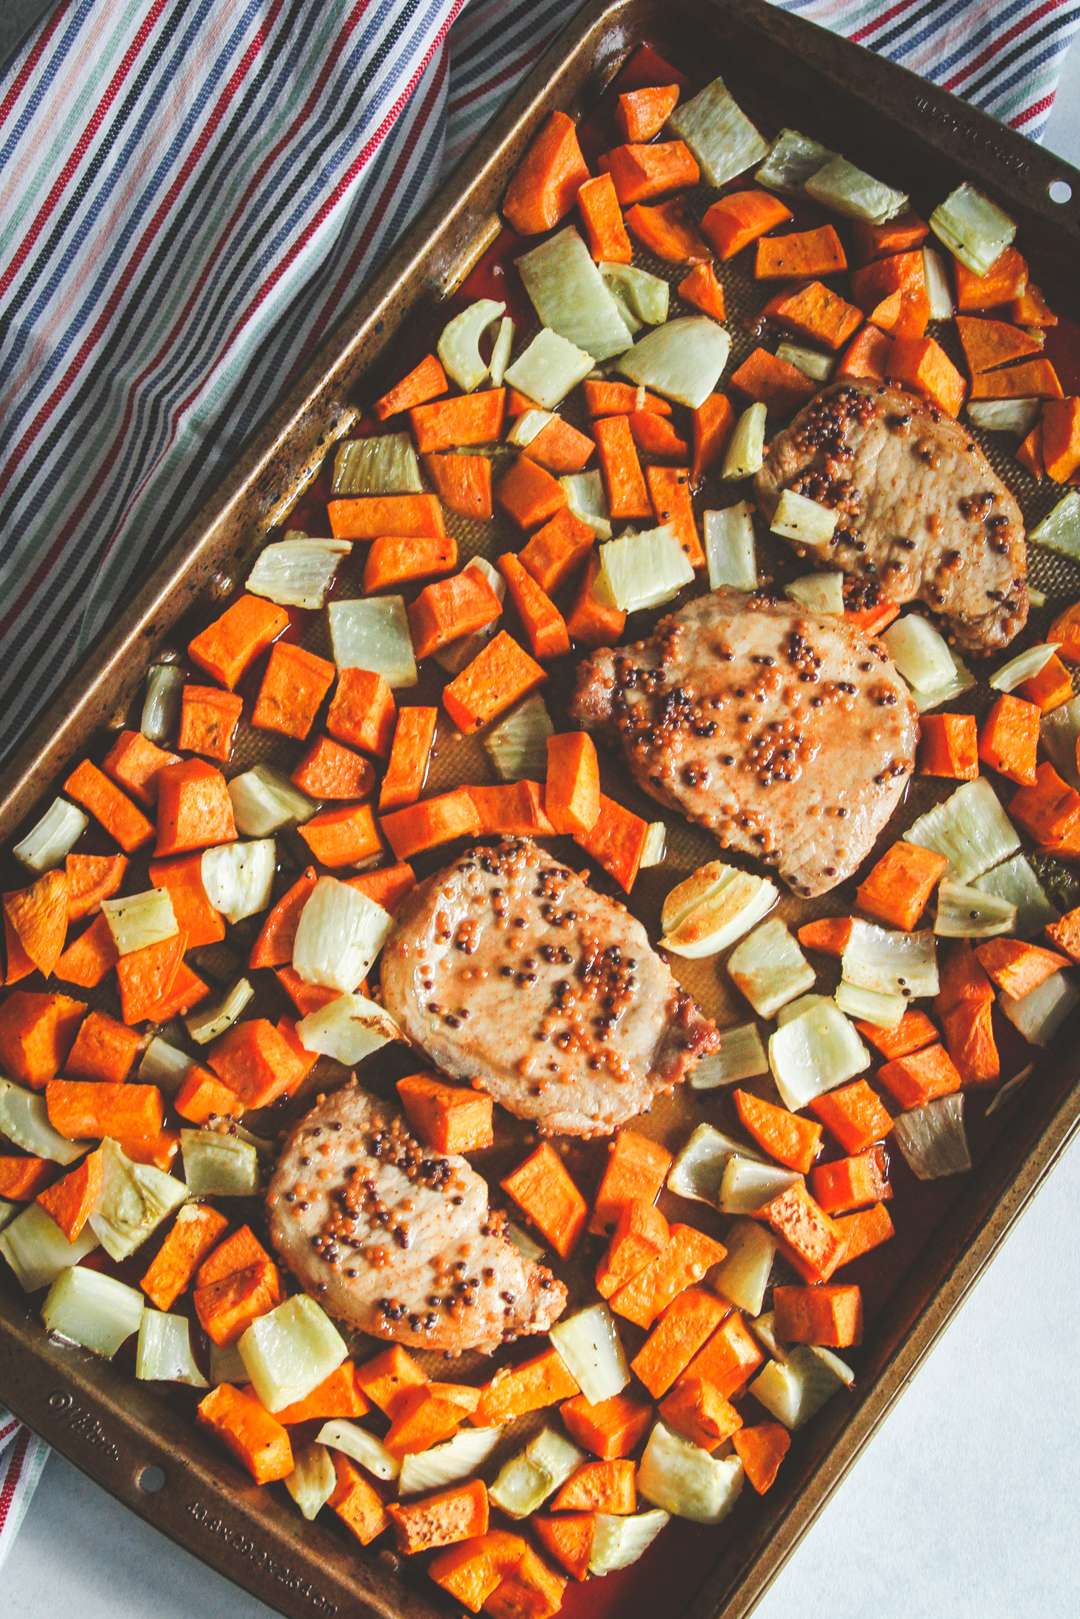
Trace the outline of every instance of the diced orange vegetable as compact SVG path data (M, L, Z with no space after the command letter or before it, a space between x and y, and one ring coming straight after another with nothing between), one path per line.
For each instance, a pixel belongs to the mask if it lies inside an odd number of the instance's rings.
M705 556L701 544L691 497L691 477L689 468L661 466L653 464L644 469L650 498L657 523L671 528L692 567L696 570L705 567Z
M861 1343L863 1320L861 1288L851 1285L836 1284L812 1287L779 1286L774 1289L773 1302L778 1336L787 1342L815 1344L832 1348L849 1347Z
M370 762L354 751L327 737L319 736L290 774L290 781L313 799L358 800L369 797L375 782L375 772Z
M938 776L958 780L974 780L979 774L978 734L976 720L972 714L925 714L921 719L921 737L919 759L920 774Z
M382 851L382 846L371 806L362 804L345 806L320 812L297 829L318 862L331 868L359 864Z
M90 856L70 853L65 859L65 872L68 882L68 917L70 922L99 911L101 901L116 894L121 887L128 864L127 858L122 855Z
M495 388L418 406L409 410L409 420L419 452L424 455L480 444L496 442L500 438L506 403L505 388Z
M592 1511L610 1513L618 1515L632 1513L636 1505L636 1465L628 1459L612 1459L585 1463L565 1483L551 1502L552 1512L574 1511Z
M920 280L895 291L872 307L867 317L870 322L895 338L917 339L924 336L931 314L929 296L924 280Z
M1002 992L1014 998L1019 998L1033 991L1056 972L1070 965L1068 957L1029 942L1006 938L993 938L975 946L975 954L986 973Z
M842 1241L831 1218L822 1210L799 1181L777 1194L756 1212L782 1241L785 1253L798 1271L809 1281L825 1280L839 1262L843 1251Z
M964 1084L982 1084L992 1082L1000 1076L1001 1064L993 1028L992 998L978 999L968 995L940 1012L944 1042L950 1059Z
M735 413L729 398L723 394L711 394L701 406L692 410L693 442L693 454L691 468L691 479L696 485L721 457L734 428Z
M926 1047L905 1057L893 1059L882 1066L877 1075L878 1080L904 1108L919 1107L929 1101L957 1090L961 1087L961 1076L944 1046L939 1044Z
M123 730L119 735L102 762L102 769L114 782L142 804L152 806L156 800L156 774L164 765L178 762L178 755L165 751L139 731ZM202 691L207 689L185 685L184 689L185 699L189 690ZM183 741L183 723L179 747L191 748L191 743ZM215 691L215 695L220 697L222 693Z
M339 539L374 539L380 535L420 538L439 538L446 532L441 507L437 496L426 493L416 494L376 495L344 498L330 501L327 507L332 534ZM430 410L443 410L447 406L433 405L424 408Z
M1048 638L1059 644L1061 656L1071 662L1080 662L1080 602L1072 604L1054 619L1048 632Z
M700 174L698 165L687 145L680 138L664 142L632 143L614 148L601 156L600 164L612 177L619 202L623 206L649 201L670 191L696 185Z
M142 1048L142 1037L104 1013L92 1009L82 1022L64 1065L66 1073L71 1077L103 1080L121 1083L127 1078L136 1056Z
M797 931L798 941L807 949L839 959L847 947L851 934L853 919L849 917L828 917L802 925Z
M85 988L97 987L117 962L118 955L112 934L104 915L98 914L88 928L65 949L54 970L56 976L66 982ZM8 982L12 981L9 973Z
M532 655L541 660L562 656L569 652L570 642L565 620L554 603L523 565L516 553L508 552L498 556L497 565L506 582L508 595L516 611Z
M246 1104L228 1087L198 1063L192 1063L172 1099L173 1110L183 1119L192 1124L201 1125L216 1117L224 1119L241 1116L246 1109Z
M820 1151L822 1127L785 1109L737 1088L733 1096L739 1119L750 1136L767 1154L786 1166L806 1174Z
M1057 921L1047 925L1046 932L1048 937L1075 962L1080 962L1080 906L1069 911Z
M612 1312L648 1329L679 1293L701 1280L707 1271L723 1257L726 1251L723 1246L695 1228L675 1222L671 1225L669 1243L656 1258L612 1295L608 1302Z
M202 669L230 690L235 687L246 669L288 626L290 618L284 609L260 597L244 593L188 644L188 656Z
M561 1609L567 1581L548 1567L531 1547L527 1547L525 1554L503 1577L496 1589L484 1604L491 1619L554 1619Z
M557 1517L532 1516L531 1526L544 1548L566 1572L579 1581L584 1581L588 1576L596 1523L595 1515L590 1512L564 1513Z
M921 251L915 250L895 254L880 258L853 272L851 278L851 297L867 314L893 293L914 287L925 287L924 259Z
M471 734L483 728L546 680L545 670L505 631L500 631L443 690L443 704L452 720L464 734Z
M275 1419L287 1427L308 1421L338 1418L349 1419L364 1415L371 1408L359 1384L356 1365L350 1360L346 1360L333 1371L305 1397L274 1412Z
M444 1083L432 1074L418 1073L397 1081L396 1089L409 1122L424 1144L441 1153L462 1154L490 1147L493 1143L493 1103L490 1096L463 1086Z
M810 1179L811 1191L820 1206L830 1215L849 1212L853 1209L891 1197L883 1148L879 1144L863 1153L820 1165L813 1170Z
M999 306L1024 295L1028 284L1028 269L1026 263L1014 247L1007 247L985 275L979 276L956 259L953 264L955 277L957 309L962 312L985 310Z
M327 1502L361 1545L367 1546L381 1534L389 1522L383 1500L377 1491L352 1460L339 1451L330 1451L336 1478L334 1490Z
M689 454L690 446L676 431L669 419L648 411L633 411L627 417L635 444L641 452L657 457L684 461Z
M729 1307L714 1294L701 1288L691 1287L677 1295L666 1309L631 1363L632 1370L655 1399L660 1399L676 1381L727 1314Z
M160 1090L155 1085L52 1079L45 1086L46 1104L49 1121L58 1132L72 1140L114 1138L130 1156L145 1161L146 1150L156 1142L162 1131L163 1104Z
M477 1426L500 1426L530 1412L567 1400L578 1394L577 1384L554 1348L550 1346L537 1355L515 1365L501 1367L482 1388L480 1402L472 1414L472 1422Z
M739 1413L712 1383L698 1378L684 1376L660 1403L659 1413L665 1423L693 1443L710 1452L733 1436L743 1423Z
M1045 469L1042 453L1042 425L1039 419L1018 446L1015 453L1018 462L1037 482L1045 476Z
M318 879L314 867L308 867L278 900L267 914L251 951L248 964L253 967L275 967L291 962L296 930L304 907Z
M38 1090L54 1077L64 1065L86 1007L83 1003L63 994L21 991L10 994L0 1005L0 1065L7 1076Z
M187 937L187 948L194 949L221 941L225 936L225 922L210 903L202 879L202 853L194 853L169 860L151 861L149 868L149 878L152 886L168 890L178 927Z
M594 422L593 430L611 518L617 521L652 517L653 509L628 421L624 414L600 419Z
M857 220L852 228L856 258L861 265L887 255L903 253L922 246L928 235L928 225L910 210L883 224L877 225Z
M724 321L726 317L724 289L711 264L702 262L695 265L677 285L676 291L683 300L716 321Z
M183 686L178 744L183 750L226 762L231 756L237 726L243 711L243 700L238 694L215 687L188 682ZM170 762L177 762L174 754Z
M635 1197L621 1204L605 1255L599 1262L595 1274L595 1286L602 1297L608 1298L624 1284L636 1276L665 1249L670 1239L668 1221L651 1200Z
M618 1131L609 1149L608 1158L595 1198L588 1226L590 1233L605 1235L614 1227L624 1204L636 1199L655 1204L673 1161L671 1153L660 1143L632 1130L624 1128Z
M846 1266L894 1236L895 1229L888 1211L882 1202L839 1218L835 1222L844 1242L844 1254L842 1264Z
M478 569L467 566L460 574L425 587L407 610L416 657L426 657L448 643L479 630L498 619L502 611L502 605L487 579Z
M600 796L599 764L593 739L584 731L549 736L547 743L547 772L544 793L545 810L556 832L573 835L590 831L600 813Z
M672 407L668 402L632 384L604 379L588 378L582 384L582 391L587 412L593 418L644 410L654 414L671 416Z
M522 236L551 230L572 209L579 187L589 179L589 171L581 152L575 124L563 111L555 110L550 113L516 170L503 200L503 212L510 225Z
M680 89L676 83L662 86L649 86L619 94L614 116L616 124L627 140L633 142L648 142L660 131L678 102Z
M940 988L934 1003L934 1010L939 1015L944 1015L963 1002L992 1003L995 996L991 985L975 954L972 944L967 940L957 940L945 954L940 964Z
M684 1376L688 1380L698 1380L711 1384L723 1398L729 1398L740 1390L764 1359L763 1353L748 1329L740 1312L732 1309L689 1363Z
M1042 346L1041 342L1022 329L1000 320L959 315L956 320L957 333L970 370L973 374L986 371L1020 357L1037 352Z
M157 841L154 853L159 857L181 853L235 840L237 835L226 779L218 769L200 759L191 759L165 768L159 773Z
M814 279L795 291L777 293L765 306L763 314L813 341L819 341L831 350L838 350L849 341L862 322L861 312L821 282Z
M23 954L45 978L52 974L63 952L68 926L68 902L67 879L64 870L47 871L27 888L2 895L4 917L17 938Z
M549 472L560 474L578 472L587 464L595 448L593 440L559 416L553 415L528 445L528 456L530 460Z
M600 812L590 831L576 836L575 840L626 892L630 892L636 879L649 830L650 824L601 792Z
M474 800L467 788L459 788L381 817L380 828L398 860L406 860L417 854L459 838L476 836L480 829L479 818Z
M780 416L789 415L817 392L817 384L791 363L778 357L762 347L757 347L743 362L731 376L730 383L751 399L765 404L769 411Z
M72 1170L37 1195L36 1201L51 1217L69 1242L74 1242L83 1229L89 1216L95 1211L100 1196L103 1178L103 1156L100 1148L89 1154Z
M365 594L374 594L452 571L458 564L458 549L456 539L450 534L436 537L413 537L379 536L372 541L365 564L362 585Z
M488 1498L483 1480L477 1479L414 1501L390 1504L386 1511L394 1527L398 1551L408 1555L468 1540L488 1532Z
M884 381L889 372L892 349L892 339L889 334L874 324L868 322L858 332L840 357L833 373L835 381L866 378L876 381Z
M438 712L435 708L415 706L402 709L398 715L390 756L380 792L379 806L380 812L415 803L423 788L436 729Z
M567 1430L575 1441L602 1459L612 1459L629 1455L637 1446L652 1421L652 1408L649 1402L621 1392L603 1401L591 1403L579 1394L560 1406L560 1413Z
M253 1321L280 1303L283 1296L278 1270L248 1227L243 1226L223 1241L198 1268L193 1302L200 1324L215 1344L224 1346L235 1342Z
M446 453L424 456L424 466L440 498L447 509L464 516L484 521L491 520L493 513L492 484L492 461L488 456L478 455Z
M495 1591L508 1571L523 1560L529 1549L526 1541L519 1536L497 1530L439 1552L428 1565L427 1571L430 1577L468 1611L478 1613Z
M589 554L595 541L595 531L564 507L551 520L532 535L519 554L520 562L538 584L549 596L558 589ZM662 420L649 415L648 420Z
M1023 827L1037 844L1048 849L1055 849L1073 838L1080 823L1080 795L1064 781L1048 760L1037 767L1035 786L1019 788L1008 805L1009 816Z
M900 840L886 851L856 890L856 903L861 910L885 924L907 931L915 928L935 889L948 867L948 860L935 851Z
M605 600L597 591L597 578L600 568L599 557L593 552L588 558L574 602L567 619L567 627L573 641L582 646L595 647L614 644L622 636L626 620L625 612Z
M390 1416L399 1397L403 1390L425 1384L428 1380L416 1361L400 1346L394 1344L356 1368L357 1381L366 1398L385 1415Z
M48 1160L28 1155L0 1154L0 1198L13 1201L28 1201L35 1198L56 1170L56 1165Z
M937 1029L925 1012L918 1009L908 1009L893 1030L861 1021L856 1021L856 1026L863 1038L870 1042L879 1053L887 1058L904 1056L933 1042L938 1038Z
M750 190L730 193L711 205L701 221L702 231L712 244L721 260L727 260L777 226L792 218L791 211L779 197L762 190Z
M743 1465L746 1476L752 1487L760 1495L765 1494L774 1482L780 1466L790 1447L791 1438L787 1429L779 1423L767 1423L751 1427L741 1427L732 1437L732 1444Z
M126 853L130 854L148 842L153 833L152 825L133 802L101 771L89 761L83 760L64 782L64 791L95 818ZM157 776L160 785L161 775L160 771ZM171 766L174 770L183 767Z
M160 1004L169 996L178 973L187 947L186 935L181 931L168 939L141 948L119 957L116 968L123 1021L130 1025L150 1019Z
M1068 482L1080 467L1080 398L1071 397L1063 399L1047 398L1042 411L1042 447L1044 467L1048 476L1058 483Z
M373 413L379 421L437 398L448 391L449 384L442 366L435 355L429 353L398 383L373 403Z
M1039 358L991 372L977 374L972 380L971 395L972 400L1022 398L1037 397L1049 402L1063 400L1063 388L1054 366L1048 359ZM1045 448L1045 424L1041 434ZM1043 465L1048 470L1046 464L1044 447Z
M383 676L377 672L355 668L344 668L339 671L336 688L326 716L326 728L334 738L380 757L385 757L389 751L395 723L396 707L391 689Z
M481 835L520 836L553 836L554 829L544 810L543 791L540 783L525 779L497 786L472 786L468 788L475 807Z
M406 861L368 871L346 880L351 886L360 890L390 913L395 912L404 898L416 885L415 871Z
M613 179L608 172L586 181L578 190L576 200L580 211L586 239L592 257L599 262L629 263L632 258L632 247L623 222L621 207Z
M758 279L789 279L808 280L837 273L847 268L847 259L840 239L831 223L816 228L779 236L762 236L757 241L754 275Z
M252 725L301 740L307 738L323 700L333 683L336 671L334 664L291 642L279 641L274 645L267 663L252 714Z
M709 248L685 204L678 198L654 205L637 204L629 209L625 217L630 230L644 248L666 262L691 263L707 261L710 255Z
M5 972L4 982L8 985L14 984L30 976L34 971L34 965L26 954L9 919L0 906L0 919L2 923L4 946ZM60 966L64 959L63 954L54 971L60 976Z
M935 339L927 337L897 337L893 341L888 370L889 377L927 398L947 415L954 418L958 415L967 390L964 379ZM972 397L979 397L973 387Z
M319 1010L338 996L337 991L327 987L308 984L297 975L291 966L283 966L275 969L275 975L286 994L299 1014L305 1016L312 1012Z
M214 1042L209 1049L207 1060L210 1067L229 1089L253 1107L265 1106L278 1097L294 1089L303 1077L303 1065L279 1031L266 1018L254 1018L237 1022Z
M588 1213L586 1201L569 1175L562 1161L550 1143L542 1142L512 1173L501 1180L499 1184L563 1259L573 1251L584 1229Z
M1038 706L1008 693L1003 693L994 702L979 731L978 744L979 756L985 764L1020 785L1031 786L1036 782L1037 753L1042 714Z
M265 1409L253 1394L223 1382L204 1396L197 1408L197 1420L220 1440L246 1469L258 1485L285 1478L293 1469L294 1461L288 1433Z
M1020 687L1026 698L1037 706L1042 713L1048 713L1070 700L1073 695L1072 683L1068 671L1055 653L1037 674L1022 683Z
M1052 328L1058 324L1058 316L1051 310L1039 288L1034 284L1029 282L1024 292L1014 299L1009 306L1009 312L1012 320L1023 325L1041 328Z
M877 599L867 606L859 608L847 608L844 613L844 617L847 622L862 630L864 634L871 638L878 635L899 616L899 604L875 592Z

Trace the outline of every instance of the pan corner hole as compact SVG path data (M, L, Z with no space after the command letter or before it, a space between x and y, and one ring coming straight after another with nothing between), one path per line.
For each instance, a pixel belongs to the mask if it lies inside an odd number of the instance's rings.
M1061 205L1067 204L1073 198L1073 189L1070 183L1066 180L1058 178L1051 181L1047 189L1050 200L1056 204Z
M150 1465L141 1469L137 1476L136 1482L142 1492L149 1495L155 1495L163 1489L166 1479L164 1471L156 1465Z

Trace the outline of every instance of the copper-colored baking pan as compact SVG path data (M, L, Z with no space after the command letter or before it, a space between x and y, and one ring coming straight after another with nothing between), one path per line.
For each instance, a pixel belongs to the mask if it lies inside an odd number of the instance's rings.
M962 177L984 187L1019 220L1022 243L1053 306L1070 314L1080 240L1080 173L919 79L758 0L594 0L549 52L452 181L424 214L220 490L92 653L8 768L0 799L0 842L6 845L65 770L133 700L151 654L167 642L173 624L237 582L264 535L317 474L328 447L356 422L360 397L367 401L417 356L402 328L437 327L437 308L498 234L497 205L513 165L550 108L589 110L633 47L645 39L699 78L721 74L767 130L793 123L908 188L919 205L931 204ZM305 1524L278 1492L257 1490L193 1427L188 1408L133 1380L128 1371L47 1341L36 1314L4 1275L0 1280L0 1398L91 1477L199 1557L286 1615L343 1614L419 1619L449 1612L434 1588L403 1576L384 1555L359 1553L331 1528ZM801 1434L770 1496L746 1498L698 1554L693 1575L663 1586L673 1619L732 1619L748 1613L915 1369L1070 1138L1080 1115L1068 1037L1047 1055L1003 1129L981 1140L974 1174L933 1190L928 1224L909 1237L903 1270L876 1306L854 1393L835 1401ZM637 1601L611 1601L602 1583L574 1592L573 1612L627 1612ZM687 835L677 846L677 866L708 857ZM1059 178L1072 186L1072 202L1054 203L1048 189ZM1025 490L1028 516L1050 503L1030 486ZM651 922L658 890L651 885L640 904ZM1061 578L1057 587L1080 595L1080 576ZM151 1492L149 1470L161 1469L165 1484ZM672 1577L680 1550L668 1543Z

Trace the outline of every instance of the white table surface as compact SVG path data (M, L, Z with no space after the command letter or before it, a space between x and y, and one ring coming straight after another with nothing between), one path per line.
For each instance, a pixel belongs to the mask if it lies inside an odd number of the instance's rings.
M1038 1619L1061 1619L1080 1612L1080 1561L1076 1556L1077 1439L1080 1434L1080 1380L1075 1373L1080 1320L1080 1249L1075 1216L1080 1203L1080 1147L1074 1147L1057 1168L987 1273L757 1609L755 1619ZM52 1456L0 1580L0 1613L19 1619L51 1619L71 1613L81 1619L269 1619L270 1610L214 1574L116 1503L59 1456ZM1080 51L1072 51L1044 144L1080 167Z

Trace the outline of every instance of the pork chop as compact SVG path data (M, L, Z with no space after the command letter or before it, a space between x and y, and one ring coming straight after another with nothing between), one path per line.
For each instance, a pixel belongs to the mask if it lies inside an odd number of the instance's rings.
M600 650L580 665L571 711L578 723L620 746L637 781L652 796L712 830L722 845L756 857L775 869L796 894L807 896L828 891L854 871L893 812L914 765L918 718L906 688L880 641L871 640L837 614L815 616L796 604L724 589L694 600L659 623L651 636L627 647Z
M378 1101L353 1083L322 1099L295 1127L281 1154L267 1192L270 1239L292 1272L333 1317L378 1338L456 1353L470 1348L488 1351L521 1335L546 1331L566 1307L566 1288L544 1267L526 1259L505 1234L506 1216L489 1209L487 1184L460 1155L436 1155L420 1145L397 1110Z
M542 1134L603 1135L649 1109L657 1093L670 1091L717 1041L715 1027L680 988L635 918L527 838L471 849L406 897L381 957L382 1002L408 1037L446 1074L473 1082L514 1115L534 1121Z
M791 489L841 512L827 561L876 585L885 596L900 604L917 598L943 619L959 648L984 654L1007 646L1025 625L1028 611L1026 543L1022 515L1014 498L992 469L969 430L917 396L881 384L860 381L839 384L821 392L773 439L756 480L756 500L770 522L782 490Z

